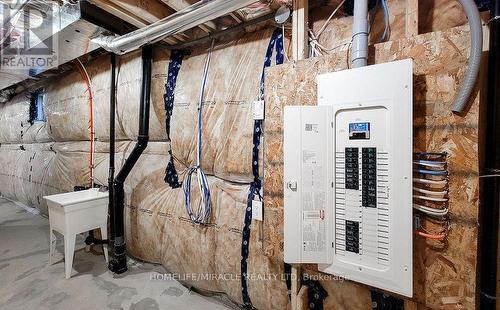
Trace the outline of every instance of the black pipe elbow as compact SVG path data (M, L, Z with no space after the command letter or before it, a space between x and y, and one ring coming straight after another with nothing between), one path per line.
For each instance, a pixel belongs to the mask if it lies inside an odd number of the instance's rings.
M119 172L114 179L113 184L113 227L113 235L111 239L114 241L114 247L113 258L108 265L108 269L113 272L119 274L127 271L127 265L124 222L124 214L125 200L124 183L127 177L148 145L149 137L149 116L151 88L152 56L152 47L148 45L143 47L142 52L142 78L141 95L139 111L139 130L137 142Z

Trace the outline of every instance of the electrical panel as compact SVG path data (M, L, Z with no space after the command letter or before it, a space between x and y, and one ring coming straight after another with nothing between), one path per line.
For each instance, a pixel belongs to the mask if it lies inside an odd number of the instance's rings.
M411 297L412 293L412 130L413 123L412 108L412 60L404 60L395 62L318 75L318 107L293 107L293 110L285 109L284 137L285 261L292 263L318 263L320 271ZM304 160L304 149L313 149L326 153L320 158L329 162L320 164L326 170L316 181L308 181L317 188L328 188L325 213L327 220L326 227L320 226L328 235L329 248L315 258L304 254L304 238L298 239L292 228L305 225L304 200L298 199L297 193L303 193L308 171L297 167L299 162ZM328 132L321 134L321 140L308 138L304 146L304 136L298 137L303 125L294 115L298 115L309 123L325 123ZM291 181L294 185L295 193L287 186Z

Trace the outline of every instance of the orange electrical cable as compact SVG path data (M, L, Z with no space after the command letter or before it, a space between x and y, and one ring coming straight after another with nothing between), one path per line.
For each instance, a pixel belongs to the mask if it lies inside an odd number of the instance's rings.
M432 234L426 233L422 231L416 231L416 234L423 237L435 240L442 240L446 238L446 234L445 233L439 234Z
M90 114L89 121L90 151L90 156L89 169L90 171L89 176L90 182L90 186L93 187L93 163L94 133L93 110L93 97L91 87L90 78L86 72L86 71L82 64L76 59L75 63L82 78L86 85L87 90L89 95Z

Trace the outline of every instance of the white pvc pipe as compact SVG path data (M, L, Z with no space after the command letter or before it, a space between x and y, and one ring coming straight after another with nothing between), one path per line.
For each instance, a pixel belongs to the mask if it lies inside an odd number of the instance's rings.
M369 27L368 20L368 0L355 0L354 3L353 29L352 42L352 67L356 68L365 66L367 65L368 51L368 31Z

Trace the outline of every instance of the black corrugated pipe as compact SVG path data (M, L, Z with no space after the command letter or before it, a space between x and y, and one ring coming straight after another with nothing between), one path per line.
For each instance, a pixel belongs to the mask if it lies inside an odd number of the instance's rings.
M108 268L113 272L119 274L127 271L126 248L124 234L124 183L128 175L147 146L149 138L149 117L150 103L151 81L152 55L152 45L147 45L142 48L142 82L139 117L139 132L136 145L125 162L120 171L116 176L114 180L114 201L113 205L114 211L114 257L110 262Z
M114 237L114 228L115 224L114 221L115 218L114 213L114 192L113 185L114 181L115 165L115 117L116 95L116 55L112 53L110 61L111 63L111 74L110 97L110 110L109 147L109 170L108 175L109 201L108 205L110 224L110 247L113 251ZM111 253L113 258L114 256L113 252L112 253Z
M500 73L500 0L492 1L490 28L490 37L488 63L488 82L486 115L484 169L481 175L481 188L480 229L478 274L479 278L479 309L495 309L496 302L497 265L499 225L500 187Z

